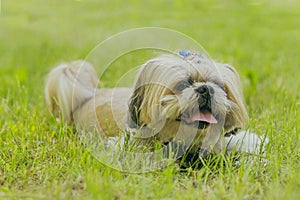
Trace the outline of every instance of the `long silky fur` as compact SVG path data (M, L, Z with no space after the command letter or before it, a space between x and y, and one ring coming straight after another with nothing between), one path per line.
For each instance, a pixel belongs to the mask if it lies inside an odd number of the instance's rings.
M98 79L95 71L91 65L84 61L76 61L69 63L64 63L51 70L46 80L45 95L46 102L51 112L57 117L61 117L64 122L71 124L75 122L75 126L82 127L93 127L107 135L112 130L117 130L128 126L132 128L146 128L150 134L154 129L157 134L154 138L163 143L169 142L174 139L185 140L189 143L194 139L200 142L195 145L201 145L209 150L213 150L213 145L217 146L219 152L227 145L230 151L246 137L236 136L231 136L231 143L223 137L225 133L239 128L243 128L247 122L248 118L243 99L242 89L239 76L234 68L226 64L216 63L205 60L201 60L201 62L189 62L178 56L172 55L162 55L147 62L142 66L133 89L127 88L103 89L97 90ZM207 84L213 88L215 93L211 101L213 106L211 111L218 119L219 124L210 124L207 129L199 129L187 124L177 121L180 114L184 112L190 112L195 109L199 109L198 99L194 89L202 84ZM195 84L179 93L173 90L180 81L190 79L195 80ZM262 142L255 133L254 136L248 146L256 146ZM128 120L122 121L124 115L125 119L128 114ZM76 112L76 119L71 115ZM242 145L237 148L244 150ZM208 137L204 137L208 133Z
M51 70L46 80L45 93L45 100L51 112L57 117L61 117L63 121L64 121L70 124L72 123L72 110L76 108L87 98L92 96L97 85L97 78L96 73L93 68L90 64L84 61L79 60L69 63L64 63Z

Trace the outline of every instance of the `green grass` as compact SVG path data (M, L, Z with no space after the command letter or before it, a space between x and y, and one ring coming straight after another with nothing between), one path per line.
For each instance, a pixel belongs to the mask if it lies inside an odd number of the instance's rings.
M64 0L42 1L32 0L15 2L6 0L1 2L0 29L0 199L149 199L300 199L300 146L299 129L300 87L299 72L300 58L299 54L300 40L300 4L296 1L246 1L242 3L238 1L225 2L213 1L151 1L128 1ZM176 165L172 165L160 171L143 174L132 174L116 171L98 162L83 146L70 128L56 122L45 106L43 92L45 76L50 69L59 62L85 58L95 45L112 35L125 30L145 26L156 26L174 29L184 33L198 41L215 60L231 63L241 74L248 111L251 118L249 127L259 134L267 134L270 140L267 150L268 164L259 163L243 164L237 169L228 162L227 167L208 166L198 170L191 170L182 174ZM121 74L113 67L104 77L104 85L113 86ZM131 66L147 58L145 54L141 57L124 59L123 63L117 62L116 66ZM220 158L223 163L229 160Z

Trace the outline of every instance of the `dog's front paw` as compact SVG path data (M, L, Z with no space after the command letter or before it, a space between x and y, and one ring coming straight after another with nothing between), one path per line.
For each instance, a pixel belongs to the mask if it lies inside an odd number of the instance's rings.
M269 140L267 136L258 136L257 134L247 131L241 131L236 135L232 135L229 137L225 137L225 141L226 147L227 152L230 153L234 150L237 152L246 152L252 154L257 154L265 155L266 151L265 150L267 143L268 145Z

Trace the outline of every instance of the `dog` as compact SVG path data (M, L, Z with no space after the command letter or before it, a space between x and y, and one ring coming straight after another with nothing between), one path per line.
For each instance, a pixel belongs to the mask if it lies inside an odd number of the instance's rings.
M145 145L155 141L162 145L173 144L180 144L184 151L196 152L199 157L204 157L209 153L220 153L224 150L227 154L233 151L258 154L264 151L264 146L268 141L249 131L244 130L248 117L243 98L243 93L240 78L235 68L230 65L216 62L200 54L185 49L176 53L164 54L149 60L141 66L133 88L115 88L111 89L105 88L97 89L98 81L97 75L92 65L85 61L77 61L60 64L50 72L46 80L45 93L46 103L52 113L66 123L75 127L80 130L84 129L99 134L104 137L111 137L118 136L126 129L133 130L135 136Z

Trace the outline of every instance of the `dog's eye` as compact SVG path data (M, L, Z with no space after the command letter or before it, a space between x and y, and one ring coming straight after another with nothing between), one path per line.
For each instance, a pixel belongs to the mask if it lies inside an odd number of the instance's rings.
M182 81L180 82L176 85L175 90L180 91L182 91L187 88L191 86L191 84L187 81Z

